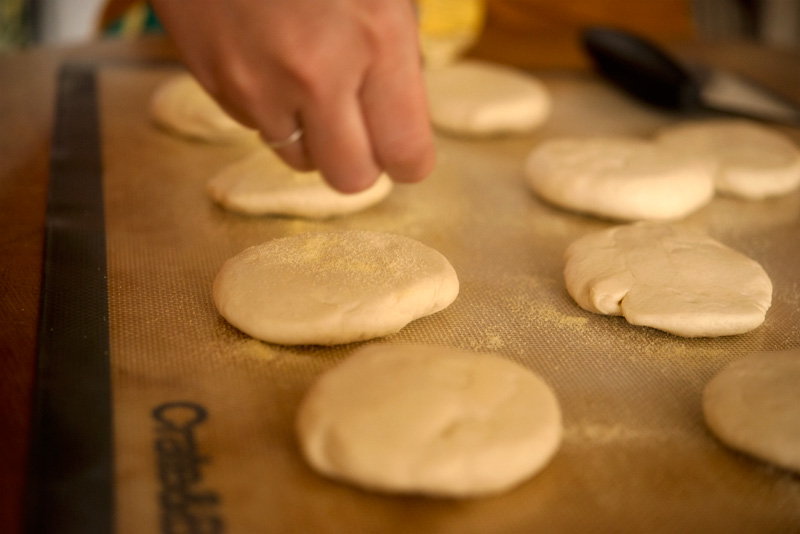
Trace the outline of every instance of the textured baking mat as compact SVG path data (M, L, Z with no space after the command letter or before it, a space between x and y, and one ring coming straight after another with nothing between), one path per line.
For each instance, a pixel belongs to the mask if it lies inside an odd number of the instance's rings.
M421 184L397 187L387 201L360 214L322 222L234 215L215 207L205 195L205 182L218 170L248 153L249 147L219 147L184 141L153 128L147 117L148 98L170 69L108 67L98 72L108 279L110 374L113 415L114 517L117 532L456 532L460 533L573 532L787 532L800 526L800 477L724 448L704 427L701 410L702 387L723 366L748 352L800 347L800 193L758 203L720 198L679 224L701 229L762 263L775 285L773 304L762 327L748 334L716 339L686 339L582 311L568 297L562 280L562 252L573 239L612 224L559 210L538 201L524 186L521 168L526 154L539 139L558 134L621 133L647 134L671 118L631 103L587 74L542 73L556 100L549 125L533 136L487 141L439 138L439 163L433 175ZM533 369L554 388L562 407L566 434L559 452L541 473L506 495L483 499L455 500L373 493L322 478L304 465L292 431L296 408L313 379L363 344L330 347L285 347L259 342L235 330L214 311L210 286L223 261L246 247L285 235L346 228L402 233L440 251L453 263L461 282L460 296L449 308L372 343L429 343L497 353Z

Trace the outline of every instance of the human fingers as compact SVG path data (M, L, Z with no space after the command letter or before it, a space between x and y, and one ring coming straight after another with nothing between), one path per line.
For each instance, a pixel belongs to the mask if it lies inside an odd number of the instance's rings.
M231 55L229 63L225 71L219 74L216 80L217 92L214 96L225 110L235 119L247 126L257 130L264 145L270 148L289 165L298 170L309 171L315 168L306 148L305 129L301 115L302 101L296 85L290 77L270 73L270 67L253 68L252 63L244 63L239 55Z
M280 54L270 42L264 40L264 31L254 31L258 20L272 20L276 18L263 10L270 6L261 1L243 0L223 2L216 0L195 0L196 16L188 18L185 3L174 0L154 0L154 5L164 25L177 46L186 65L201 84L230 116L245 126L258 130L263 140L289 165L301 170L311 170L313 167L305 149L300 120L301 97L295 82L282 66Z
M269 34L271 43L279 45L281 71L264 77L273 81L272 90L280 80L292 80L296 85L273 93L278 98L300 97L298 101L279 104L275 110L261 113L265 120L279 109L296 108L298 123L303 127L303 137L296 142L276 149L279 155L295 166L304 165L319 169L330 185L343 192L356 192L368 188L384 169L396 181L413 182L424 178L432 169L435 158L432 134L428 117L414 15L411 2L361 0L320 2L307 2L311 13L321 17L316 26L311 19L299 25L284 25ZM268 132L269 123L261 122L258 129ZM251 112L259 107L259 101L249 102ZM275 135L263 136L270 141L284 139ZM270 107L264 98L260 103L261 107ZM310 35L306 29L310 26L317 28ZM261 49L255 44L247 49ZM295 7L300 10L301 0Z
M318 2L318 0L305 0L311 13L320 17L316 24L307 20L299 29L286 26L279 29L280 36L272 35L282 43L282 67L287 77L297 84L291 94L299 97L299 116L303 129L302 144L310 164L319 170L330 185L341 192L354 193L368 188L380 176L381 170L375 159L359 96L372 54L370 40L362 26L362 7L357 5L360 0ZM307 29L309 25L316 29L310 34Z
M304 113L305 147L314 166L321 172L325 179L333 188L345 193L353 193L361 191L372 185L381 173L381 169L373 157L369 136L363 118L357 93L353 91L329 96L318 101L309 102Z
M218 66L211 82L215 90L213 95L228 113L243 124L257 130L264 144L272 149L289 165L299 170L310 170L314 168L305 146L304 128L301 115L304 99L300 84L281 64L278 59L269 55L269 48L258 41L251 42L253 46L242 48L246 41L230 45L228 50L222 49L221 57L226 60ZM251 50L262 51L257 53Z
M299 99L287 98L287 95L294 95L298 92L284 80L280 82L273 78L271 83L264 84L263 79L255 78L254 83L262 82L257 89L240 89L238 93L245 112L253 127L258 130L263 143L272 150L291 167L303 171L309 171L315 168L306 148L306 130L301 113L302 104Z
M396 12L381 11L376 14L374 59L368 71L360 94L362 111L366 123L375 160L395 180L401 182L416 182L426 177L431 171L435 162L435 152L422 73L414 16L410 9L404 11L402 2L390 7L398 8Z
M270 140L261 133L262 142L273 151L290 166L298 170L305 171L310 171L316 169L307 153L304 136L306 131L299 120L296 127L290 135L279 140Z

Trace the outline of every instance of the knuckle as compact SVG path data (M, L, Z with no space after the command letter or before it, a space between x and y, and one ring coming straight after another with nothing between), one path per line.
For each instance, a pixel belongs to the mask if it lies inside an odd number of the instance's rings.
M330 91L334 88L333 82L341 80L341 76L337 75L337 71L342 70L340 64L347 54L337 54L332 45L327 42L327 38L321 37L306 39L287 48L286 52L282 57L282 67L288 76L292 78L302 92L312 97L317 97Z

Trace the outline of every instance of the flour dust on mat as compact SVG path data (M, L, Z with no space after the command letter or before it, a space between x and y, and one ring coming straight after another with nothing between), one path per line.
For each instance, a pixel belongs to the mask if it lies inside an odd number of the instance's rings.
M703 410L706 423L713 433L728 446L774 464L800 473L800 348L786 351L755 353L733 362L713 378L706 386L703 396Z
M431 118L435 127L442 131L464 136L483 137L510 134L528 133L542 125L550 116L552 103L549 91L538 78L505 66L474 60L463 60L445 66L426 70L425 75Z
M152 96L150 104L150 116L154 124L171 133L183 138L217 144L254 143L259 139L256 131L245 127L228 115L190 74L179 74L168 79L158 87Z
M207 182L207 191L212 199L227 210L249 215L279 215L315 219L327 218L357 212L376 204L388 196L392 189L392 181L383 173L369 189L353 194L340 193L329 186L319 172L299 172L289 167L269 148L260 148L243 159L224 168Z
M770 127L747 120L719 119L706 121L684 122L663 128L656 136L657 141L664 146L687 154L710 156L718 161L718 171L716 175L716 190L721 193L742 198L754 200L787 194L800 187L800 150L791 139Z
M650 141L633 137L613 136L555 138L543 142L532 150L525 163L525 174L528 185L537 196L556 206L581 213L622 221L655 220L673 220L682 218L705 206L713 198L716 164L713 158L696 155L677 154Z
M651 327L685 337L713 337L745 333L761 325L772 300L772 284L768 275L757 262L703 234L665 223L642 222L615 227L579 238L566 249L564 274L567 291L581 308L598 314L621 315L632 324Z
M507 491L543 469L558 449L563 434L559 402L549 386L533 372L499 356L437 346L403 345L372 345L356 351L341 364L321 376L308 392L299 409L296 422L299 442L305 458L314 469L328 476L374 490L456 497L482 496Z
M444 309L454 301L459 291L459 282L455 271L446 258L437 251L412 239L388 233L352 230L333 232L311 233L276 239L247 249L225 262L213 283L213 298L219 313L234 326L250 336L272 343L291 345L303 344L330 345L359 341L395 333L414 320Z

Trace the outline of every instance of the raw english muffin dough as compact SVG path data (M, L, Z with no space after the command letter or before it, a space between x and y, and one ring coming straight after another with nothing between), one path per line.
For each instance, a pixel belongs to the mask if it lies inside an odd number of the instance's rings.
M451 264L438 252L414 240L394 234L352 230L346 231L302 234L273 240L247 249L225 262L213 283L213 298L219 313L234 326L250 336L269 342L288 345L306 344L329 345L359 341L395 333L415 319L440 311L454 301L459 291L458 278Z
M271 150L264 148L255 151L244 159L225 168L208 182L207 189L212 199L228 210L251 215L281 215L317 219L347 214L362 210L383 200L392 191L392 181L385 175L381 175L374 185L364 191L353 194L343 194L329 187L319 172L298 172L287 166Z
M297 414L297 431L303 454L312 467L325 475L375 490L459 497L487 495L509 490L542 469L554 455L561 441L562 423L558 401L546 383L531 371L499 356L436 346L374 345L358 350L337 367L321 376L308 392Z
M552 105L549 90L536 78L508 67L472 60L464 60L424 72L432 122L438 128L443 131L466 136L490 136L502 134L525 133L536 129L549 117Z
M800 349L778 352L767 352L753 354L734 362L725 368L706 385L703 397L703 409L706 422L713 433L723 442L731 447L782 467L800 472Z
M716 188L721 193L753 200L786 194L800 187L800 149L787 137L772 128L749 121L729 119L681 123L664 128L657 136L658 142L665 146L691 154L705 154L714 156L720 163L716 178Z
M678 155L650 141L629 137L559 138L545 141L533 149L525 163L525 173L528 185L541 198L557 206L579 212L616 220L672 220L682 218L706 205L713 198L716 164L709 158Z
M258 142L257 132L242 125L229 116L190 74L179 74L168 79L158 87L151 98L150 109L151 118L155 124L167 131L185 138L213 143L224 144Z
M617 227L584 236L571 244L566 251L565 281L568 292L581 308L596 313L611 315L622 315L632 324L652 327L684 337L712 337L746 333L762 324L772 299L772 284L764 269L755 261L703 234L664 223L641 222Z

